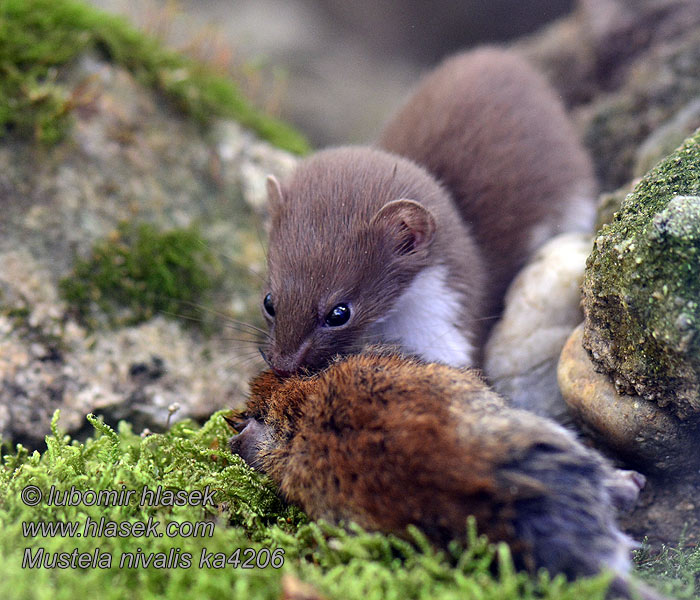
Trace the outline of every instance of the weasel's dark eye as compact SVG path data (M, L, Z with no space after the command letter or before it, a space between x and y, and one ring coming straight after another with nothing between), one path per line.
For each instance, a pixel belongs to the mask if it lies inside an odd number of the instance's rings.
M265 310L270 317L275 317L275 311L273 303L271 294L269 292L264 298L263 302L263 306Z
M347 304L339 304L332 309L327 315L325 319L326 325L333 327L341 326L348 322L351 315L351 311Z

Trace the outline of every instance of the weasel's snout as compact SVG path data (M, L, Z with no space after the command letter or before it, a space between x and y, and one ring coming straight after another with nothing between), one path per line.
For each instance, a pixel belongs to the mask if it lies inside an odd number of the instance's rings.
M277 376L284 378L310 370L315 371L325 367L329 361L329 356L323 352L319 353L318 349L313 348L311 338L306 338L297 349L280 351L278 348L270 348L265 356L266 362Z

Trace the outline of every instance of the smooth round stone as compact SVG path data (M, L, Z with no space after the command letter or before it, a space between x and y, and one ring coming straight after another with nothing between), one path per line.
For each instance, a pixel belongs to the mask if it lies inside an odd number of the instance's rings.
M563 397L575 417L596 440L632 461L662 472L687 469L700 463L700 457L696 450L700 435L700 428L697 423L682 421L669 411L659 407L657 403L638 396L619 394L609 377L596 371L582 343L583 324L576 328L567 341L562 351L558 367L558 380Z
M589 235L581 233L566 233L553 238L540 248L512 282L506 295L503 315L492 331L484 352L484 372L495 390L510 400L513 405L568 424L572 419L559 391L556 371L561 350L570 333L584 319L580 307L580 291L586 259L591 250L592 240Z

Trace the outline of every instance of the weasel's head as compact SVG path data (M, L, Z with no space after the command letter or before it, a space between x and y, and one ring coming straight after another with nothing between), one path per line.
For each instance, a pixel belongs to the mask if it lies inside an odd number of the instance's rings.
M270 337L264 353L270 366L278 375L288 375L305 369L316 370L323 367L336 355L359 351L363 342L382 341L365 338L370 326L388 315L399 295L432 259L430 252L436 229L435 218L421 202L421 194L440 192L439 186L421 169L410 162L380 151L361 148L342 148L320 152L302 163L285 187L271 177L267 182L272 223L268 252L268 280L261 299L262 312L268 324Z

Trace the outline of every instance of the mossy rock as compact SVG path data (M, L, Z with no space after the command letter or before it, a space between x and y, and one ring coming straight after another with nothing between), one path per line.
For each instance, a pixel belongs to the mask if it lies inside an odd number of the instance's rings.
M670 404L679 417L686 418L700 411L700 179L700 130L677 150L646 175L626 199L613 221L601 229L588 262L583 286L585 321L584 344L597 366L611 375L619 392L638 394L663 406Z
M121 223L117 231L108 239L98 241L93 248L92 257L77 261L73 273L60 281L62 296L71 304L78 317L89 326L96 327L100 320L94 309L99 308L112 326L132 325L148 319L159 313L175 316L192 313L196 323L203 322L199 303L206 300L219 275L220 266L195 227L161 232L148 223Z
M583 114L586 124L584 138L593 158L597 175L604 189L614 189L626 183L633 175L640 151L650 136L665 126L672 126L682 113L700 95L700 29L691 25L684 33L680 31L665 43L653 42L645 52L639 52L634 59L628 56L626 63L627 74L621 86L611 94L598 96ZM638 34L652 26L648 24L638 23ZM646 11L640 6L637 15L641 16ZM649 2L647 6L656 5L658 10L659 3ZM690 134L692 130L686 130L685 135Z
M138 31L123 19L98 10L79 0L1 0L0 5L0 138L8 131L49 144L61 140L70 124L72 112L81 105L81 96L85 94L84 86L69 86L63 78L65 67L87 51L96 50L114 63L126 68L144 85L156 90L185 114L205 125L218 117L234 119L254 131L259 137L294 153L303 154L309 150L308 141L289 125L256 110L242 94L234 82L205 65L168 49L158 40Z

